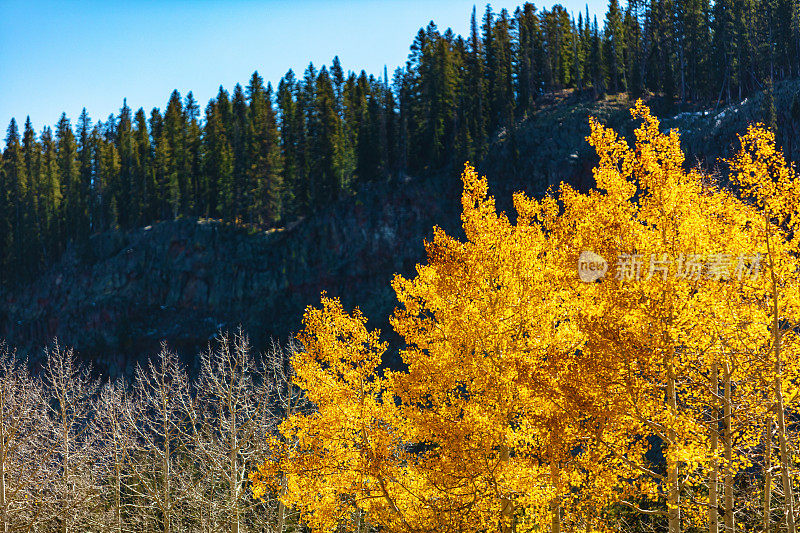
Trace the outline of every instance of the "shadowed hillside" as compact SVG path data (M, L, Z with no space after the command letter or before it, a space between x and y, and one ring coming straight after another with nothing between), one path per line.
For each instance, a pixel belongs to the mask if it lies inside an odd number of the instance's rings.
M204 347L219 328L242 324L260 349L270 337L285 338L300 327L304 306L318 303L321 290L342 298L346 309L357 305L390 338L387 318L396 303L389 282L395 273L411 275L415 264L424 261L423 239L430 236L433 225L443 226L449 233L458 233L460 183L455 173L365 185L358 193L284 229L265 232L211 220L181 219L121 233L109 232L92 236L85 246L72 246L60 261L34 283L0 295L0 337L34 354L54 336L113 373L129 373L136 359L156 353L162 338L185 355ZM500 131L478 169L488 176L500 210L510 211L512 193L520 189L537 196L564 180L583 190L593 186L594 154L584 138L589 131L588 118L591 114L622 131L632 132L628 101L620 99L589 103L568 97L550 102L511 131ZM710 112L683 112L662 122L663 127L681 127L687 160L713 166L717 158L729 156L737 134L763 115L761 96L738 105ZM798 84L785 83L775 87L779 139L786 145L800 126L791 112ZM795 160L800 147L786 146Z
M299 328L304 306L318 301L322 289L341 297L348 307L359 303L368 316L385 317L392 308L393 293L388 283L395 272L410 274L424 255L422 237L430 233L433 224L457 220L458 191L453 180L445 188L430 180L399 187L394 184L375 185L362 191L358 200L341 201L325 211L286 229L267 233L207 220L182 219L124 233L106 233L92 237L85 249L71 248L57 264L27 288L3 295L0 306L0 335L16 346L31 348L43 345L54 336L113 371L129 371L137 356L154 354L163 338L184 354L195 354L219 328L242 324L259 347L271 336L282 338Z

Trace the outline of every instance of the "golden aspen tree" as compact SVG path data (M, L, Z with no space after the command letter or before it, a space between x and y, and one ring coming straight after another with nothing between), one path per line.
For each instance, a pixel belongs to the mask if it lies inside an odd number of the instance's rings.
M281 427L285 455L277 465L266 465L255 477L257 496L268 487L262 483L274 469L280 470L285 501L301 508L306 522L315 529L332 529L357 508L366 511L370 520L395 530L471 530L549 527L557 532L563 523L592 530L602 527L595 511L614 499L612 477L631 474L624 464L593 447L596 434L615 441L620 435L596 423L608 417L595 411L603 391L582 392L581 367L574 359L582 340L568 319L558 315L568 295L559 288L575 271L563 272L555 242L547 237L546 227L554 225L559 206L553 198L540 202L516 195L517 225L497 213L486 183L469 166L464 173L463 224L468 241L462 242L437 229L433 241L426 245L430 263L418 267L415 279L397 278L392 282L401 304L391 322L407 343L401 355L409 370L375 375L384 346L364 326L364 316L345 314L339 301L323 298L323 309L307 309L301 340L306 349L293 355L295 380L318 410L291 416Z
M409 371L390 375L390 384L400 399L401 416L414 431L408 434L415 441L438 443L430 469L440 462L461 464L460 476L482 480L495 490L480 495L486 515L469 527L492 528L492 508L501 509L502 531L512 526L510 519L518 513L517 529L537 526L559 531L561 519L576 520L559 500L578 491L586 458L594 452L581 427L590 422L594 411L570 411L566 399L580 387L582 369L573 361L582 341L573 324L562 315L567 276L555 241L548 237L547 228L554 224L559 208L553 198L539 202L516 194L517 223L512 225L504 214L497 215L494 202L487 194L487 183L470 168L465 169L462 220L467 242L459 241L437 230L427 247L429 264L417 267L417 275L412 281L397 277L393 284L401 305L391 323L408 345L401 353ZM600 508L611 486L603 483L604 490L584 491ZM605 458L594 456L591 473L601 472Z
M583 334L587 335L587 349L601 362L592 366L600 383L621 403L620 417L634 430L657 438L662 444L667 466L666 476L650 468L644 459L640 464L642 494L667 503L665 510L637 509L665 515L671 533L706 517L710 531L715 531L721 509L727 530L734 530L734 475L750 465L748 457L739 450L755 448L759 437L757 422L770 408L758 391L764 380L764 360L752 354L752 336L765 340L758 326L759 291L768 280L756 275L761 256L768 256L767 244L757 226L764 215L714 184L696 170L684 171L678 132L660 133L658 122L640 102L632 113L644 121L631 148L611 130L593 122L590 139L601 158L594 174L600 190L582 196L564 186L561 197L566 207L561 220L572 237L571 250L592 249L604 257L617 257L616 275L578 292L575 317ZM624 442L616 444L614 453L631 458ZM697 500L706 489L713 504ZM723 482L723 497L718 502L717 481Z
M377 332L368 332L365 326L366 319L356 310L352 316L344 312L338 300L323 297L321 309L307 308L304 319L307 332L299 337L305 349L293 353L294 383L306 391L307 399L317 407L313 412L303 411L291 414L279 427L287 445L283 448L284 458L278 465L266 464L252 478L256 497L264 496L272 471L281 471L282 498L299 509L306 524L314 530L333 530L359 508L367 509L374 518L392 529L413 529L405 526L409 506L397 503L406 497L397 483L399 468L406 455L397 436L392 431L392 401L382 402L383 380L375 373L386 345L379 341Z
M640 512L666 515L670 532L679 532L681 520L679 463L698 462L700 458L693 446L705 431L699 420L679 403L679 378L686 370L682 353L690 339L682 339L683 311L692 287L670 275L670 257L697 252L709 243L700 212L693 210L686 200L691 197L699 198L696 182L682 170L683 159L676 131L664 136L658 130L658 123L640 103L633 113L644 121L635 132L636 142L632 149L611 130L593 121L589 141L597 150L600 161L594 172L599 190L581 196L565 186L561 196L565 206L561 221L565 227L563 244L574 252L573 261L577 262L579 251L589 249L605 258L616 258L616 275L607 277L602 283L576 288L575 320L587 339L585 348L595 361L591 368L598 385L607 392L619 421L631 434L652 435L661 440L667 466L665 475L655 471L643 457L631 453L626 440L607 444L610 452L635 462L641 475L636 481L642 494L666 500L666 510L653 509L636 501L620 500Z
M796 228L797 188L788 178L775 181L782 188L781 221L761 205L744 202L697 170L685 170L678 132L661 133L658 121L640 101L631 114L642 121L632 147L611 130L592 120L590 141L601 159L594 172L598 188L584 195L563 184L558 194L538 200L515 194L516 223L497 212L486 181L467 166L463 175L462 222L466 239L459 241L438 228L426 246L428 264L418 265L413 279L397 276L392 283L400 304L390 322L404 340L403 371L379 371L384 345L358 310L349 315L338 300L323 297L321 309L307 308L300 340L305 348L293 354L294 381L315 408L290 414L280 427L280 438L271 440L277 456L251 477L256 497L271 489L300 511L302 520L314 530L332 530L356 516L392 531L597 531L614 529L614 517L627 512L664 522L670 533L707 526L711 533L736 529L736 478L751 465L774 412L781 451L787 521L792 508L788 434L782 414L797 397L797 230L791 236L785 228ZM732 167L763 177L786 167L766 162L772 152L761 150L754 159L739 155ZM773 198L764 186L754 194L741 177L744 192ZM582 261L593 265L590 278L579 277ZM663 457L663 471L652 454ZM771 511L767 491L764 508Z
M745 135L740 136L741 149L730 161L733 182L740 187L745 198L751 200L762 214L760 241L765 249L764 264L766 282L754 296L756 300L763 303L760 325L768 324L768 342L760 344L762 356L772 363L773 410L775 414L776 434L778 440L780 473L784 499L782 515L789 533L796 531L794 494L790 470L791 443L786 421L787 407L787 387L797 387L797 369L800 346L797 329L800 322L800 273L797 268L800 255L800 180L776 147L774 134L761 125L749 126ZM769 512L769 491L767 487L764 498L765 528ZM788 398L795 398L796 394L789 393ZM767 476L765 486L772 480Z

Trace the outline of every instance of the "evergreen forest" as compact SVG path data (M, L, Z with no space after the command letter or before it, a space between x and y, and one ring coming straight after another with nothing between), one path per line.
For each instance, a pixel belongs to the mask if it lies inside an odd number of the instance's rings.
M180 217L205 217L267 229L283 227L357 191L363 183L414 175L436 174L456 178L465 161L480 162L492 141L514 133L514 125L534 113L541 97L569 89L586 100L611 94L654 95L662 98L667 111L675 105L727 103L740 100L780 80L800 75L800 8L795 0L631 0L626 7L612 0L602 21L586 12L569 13L560 5L539 8L528 2L514 11L495 13L488 4L482 15L473 8L467 37L438 29L433 21L414 35L407 63L389 75L344 72L338 58L319 68L310 63L301 76L289 70L274 88L254 72L246 86L223 89L202 108L191 92L183 96L173 90L164 109L133 110L124 99L118 114L94 122L85 111L74 121L64 113L53 128L46 126L37 132L30 119L19 125L14 118L7 127L0 174L0 282L5 285L29 281L59 257L70 242L81 243L94 233L129 229Z

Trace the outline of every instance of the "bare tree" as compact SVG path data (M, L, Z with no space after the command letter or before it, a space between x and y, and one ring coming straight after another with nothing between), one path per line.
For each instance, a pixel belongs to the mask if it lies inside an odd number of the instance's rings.
M239 533L246 528L245 516L259 506L263 512L263 504L255 500L247 489L249 472L265 459L267 454L266 435L274 431L279 421L273 408L276 401L275 384L268 379L264 364L253 356L249 340L240 329L236 334L221 333L215 346L201 354L201 369L196 385L196 396L186 410L190 414L194 451L204 473L213 473L206 478L203 507L211 516L215 529Z
M137 500L134 506L150 524L149 528L167 533L180 529L182 518L181 513L196 483L195 476L186 460L185 433L186 415L184 409L188 402L187 398L189 383L187 376L176 355L163 345L159 355L148 363L147 371L139 365L136 371L133 392L136 408L126 411L135 439L129 458L130 469L135 479L128 485L132 496Z
M134 518L130 512L129 503L126 498L127 486L131 478L129 467L130 454L134 447L133 429L131 424L133 407L124 380L108 381L102 388L94 403L95 413L93 431L95 466L101 490L100 500L94 509L94 525L98 530L120 533L133 530Z
M221 334L216 343L200 356L200 373L193 387L176 354L165 347L146 367L138 367L131 390L122 379L101 386L91 378L89 367L79 363L73 350L54 345L46 350L40 379L31 376L26 364L0 343L0 533L97 531L123 533L136 531L187 532L252 531L283 532L292 521L276 493L254 500L248 475L270 458L269 437L276 434L279 421L307 404L291 380L291 365L285 352L303 348L297 344L285 350L275 344L264 354L254 355L247 336L240 330L234 334Z
M90 428L92 413L92 399L98 387L97 382L91 378L89 366L79 364L72 349L62 349L57 342L51 347L46 349L42 377L50 422L49 433L53 465L55 474L49 484L51 515L60 532L67 533L87 524L89 503L98 493L92 470Z
M307 400L302 390L293 383L293 367L291 361L291 355L304 349L303 344L291 339L284 348L273 342L262 358L265 380L269 385L271 393L271 402L270 409L276 421L276 425L271 431L277 435L277 424L298 412L314 408ZM280 498L283 494L279 493L265 495L264 506L270 519L268 526L262 530L277 533L283 533L287 526L287 521L299 522L299 513L286 508ZM285 478L280 481L281 490L285 490ZM274 513L274 519L271 518Z
M0 341L0 532L32 531L44 519L44 487L49 476L46 437L45 433L48 423L43 397L41 383L30 375L27 362L18 360L15 353Z

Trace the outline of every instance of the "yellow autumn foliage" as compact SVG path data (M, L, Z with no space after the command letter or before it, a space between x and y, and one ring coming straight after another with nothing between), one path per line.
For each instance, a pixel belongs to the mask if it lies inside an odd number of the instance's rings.
M714 529L722 514L728 526L734 509L761 504L734 495L734 480L747 468L777 466L791 494L789 431L782 415L797 402L800 307L798 271L800 184L765 130L753 126L742 138L742 150L729 162L737 195L696 169L686 170L678 132L661 133L659 121L638 101L631 115L641 121L632 145L592 119L589 140L600 157L594 172L597 189L583 195L567 185L541 200L515 194L516 221L497 212L486 181L467 165L463 174L463 242L436 228L426 247L428 259L410 280L397 275L392 283L399 302L390 324L404 340L402 371L380 370L385 346L358 310L348 314L337 300L323 296L321 308L308 307L300 339L305 349L292 355L296 380L316 409L288 416L274 441L275 459L252 475L255 496L271 490L300 511L304 522L316 531L332 531L357 516L391 531L602 531L616 529L621 517L639 514L662 520L671 533L694 527ZM609 270L601 281L584 284L575 273L581 253L587 251L607 259ZM772 435L773 423L781 451L776 458L763 455L765 435ZM666 468L653 463L660 455Z

